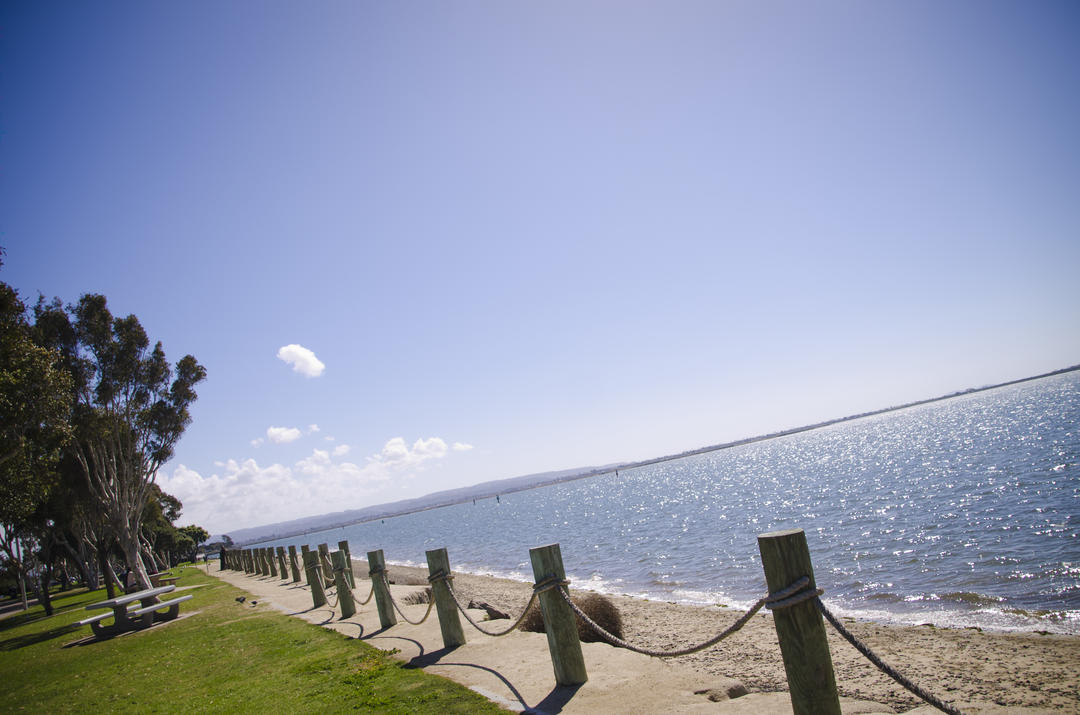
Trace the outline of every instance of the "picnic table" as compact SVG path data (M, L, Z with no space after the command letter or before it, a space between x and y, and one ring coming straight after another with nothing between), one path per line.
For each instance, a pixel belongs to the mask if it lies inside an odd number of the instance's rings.
M99 637L109 637L125 631L145 628L157 621L171 620L177 617L180 603L193 598L189 594L166 601L159 601L158 596L175 590L175 585L168 585L136 592L119 597L87 605L86 610L110 609L105 613L96 615L80 621L77 625L91 625L93 632ZM137 601L141 603L141 607L129 610L129 605ZM103 621L111 617L113 620L112 624L104 625Z

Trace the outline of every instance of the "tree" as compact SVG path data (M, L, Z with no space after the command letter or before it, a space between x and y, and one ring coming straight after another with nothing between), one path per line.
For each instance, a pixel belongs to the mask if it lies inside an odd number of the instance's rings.
M60 364L58 353L35 345L24 306L15 290L4 283L0 283L0 548L19 580L25 608L25 578L36 550L40 530L34 522L56 481L54 470L62 448L72 435L68 420L72 399L72 379Z
M190 560L194 562L196 559L196 552L199 546L208 540L210 535L208 531L196 525L188 525L190 526L180 527L179 531L185 534L191 539L192 543L190 550Z
M86 479L91 496L99 508L140 586L148 589L151 584L140 553L140 526L158 468L172 456L175 445L190 422L189 406L198 398L193 386L205 379L206 370L189 354L176 363L175 380L160 341L152 349L145 331L134 315L114 319L102 295L84 295L78 303L64 310L56 300L49 304L40 300L34 314L44 343L60 348L75 385L75 407L72 420L76 434L70 448Z

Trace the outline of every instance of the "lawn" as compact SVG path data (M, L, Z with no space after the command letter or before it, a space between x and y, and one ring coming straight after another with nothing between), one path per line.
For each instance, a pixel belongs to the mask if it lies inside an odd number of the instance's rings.
M73 625L90 614L83 606L106 598L104 591L73 590L54 597L55 616L47 617L39 606L0 621L0 712L192 712L223 713L310 712L326 713L374 711L390 713L437 712L486 713L504 712L483 697L447 679L407 667L366 643L288 616L264 606L236 602L244 593L188 565L172 571L180 577L177 587L200 586L187 592L195 597L181 605L181 619L103 641L93 639L89 626Z

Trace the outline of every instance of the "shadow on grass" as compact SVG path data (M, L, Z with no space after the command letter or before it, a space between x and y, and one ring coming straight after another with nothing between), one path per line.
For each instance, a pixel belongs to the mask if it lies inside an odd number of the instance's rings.
M0 651L12 651L53 639L72 632L80 627L75 624L69 624L48 630L7 639L0 642Z

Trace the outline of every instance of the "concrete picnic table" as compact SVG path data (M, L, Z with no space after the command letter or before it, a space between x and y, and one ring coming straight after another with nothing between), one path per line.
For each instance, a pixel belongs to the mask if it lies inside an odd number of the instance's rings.
M175 585L168 585L136 592L119 597L87 605L86 610L111 609L111 613L101 614L79 621L79 625L91 625L93 632L99 637L109 637L125 631L148 627L156 621L170 620L177 617L180 603L193 598L190 594L160 603L157 597L175 590ZM128 605L139 600L143 607L128 611ZM114 622L109 625L103 625L103 621L111 616ZM163 613L158 612L165 608L169 609Z

